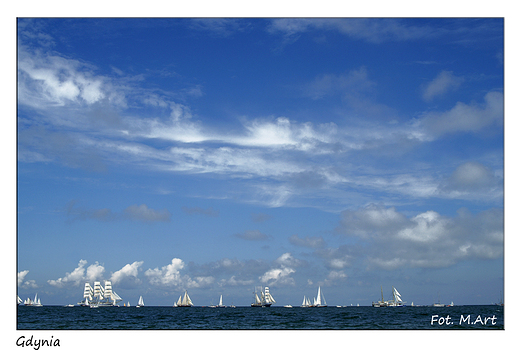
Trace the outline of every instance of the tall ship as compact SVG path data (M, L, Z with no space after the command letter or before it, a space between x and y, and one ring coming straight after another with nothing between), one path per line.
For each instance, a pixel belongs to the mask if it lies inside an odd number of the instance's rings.
M88 282L85 282L83 299L77 305L83 306L87 306L92 308L110 306L118 306L118 303L122 301L122 298L114 291L112 289L111 281L105 281L104 288L99 281L96 281L93 288Z
M176 303L174 303L174 307L189 307L193 306L191 299L188 294L186 290L183 297L182 295L181 295Z
M262 291L262 287L260 287L260 292L258 293L256 287L253 296L253 302L251 303L251 307L270 307L273 303L277 303L276 302L272 295L270 294L269 287L265 287Z
M312 305L309 298L304 295L303 300L301 307L311 307Z
M402 299L402 297L395 287L392 286L392 292L393 298L390 300L385 301L383 295L383 291L381 286L381 300L376 302L372 302L372 306L375 307L399 307L404 306L405 303Z
M318 297L314 298L313 305L312 303L311 307L326 307L327 305L324 296L321 291L321 287L319 285L318 289L317 296Z

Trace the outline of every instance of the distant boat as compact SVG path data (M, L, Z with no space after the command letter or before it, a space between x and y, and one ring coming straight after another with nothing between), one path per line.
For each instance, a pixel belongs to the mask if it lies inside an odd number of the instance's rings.
M17 294L17 305L23 305L23 301Z
M139 300L136 306L137 308L145 306L144 305L144 303L143 298L144 297L140 296Z
M284 305L284 308L291 308L294 306L290 305Z
M189 307L193 306L193 304L187 292L185 290L184 297L181 295L176 303L174 303L174 307Z
M394 300L386 302L388 303L387 306L394 307L399 307L404 306L405 302L402 301L401 294L393 287L392 286L393 292L393 299Z
M318 290L317 297L315 298L313 304L312 303L311 307L327 307L327 305L324 296L321 292L321 288L319 285Z
M309 297L308 299L305 295L303 298L303 301L301 307L310 307L311 305L311 301L310 303Z
M223 303L223 299L221 294L219 304L215 307L219 307L223 308L221 307L226 307Z
M270 293L269 291L269 287L265 287L263 292L260 286L260 297L255 288L253 299L253 303L251 303L251 307L270 307L273 303L277 303L273 297Z
M438 302L433 304L433 307L445 307L445 305L440 303L440 299L439 298Z
M41 300L38 297L36 292L34 299L35 300L30 300L32 299L28 298L24 301L24 305L27 306L44 306L41 304Z
M381 287L381 300L376 302L372 302L372 306L375 307L385 307L389 304L388 303L384 301L382 286Z

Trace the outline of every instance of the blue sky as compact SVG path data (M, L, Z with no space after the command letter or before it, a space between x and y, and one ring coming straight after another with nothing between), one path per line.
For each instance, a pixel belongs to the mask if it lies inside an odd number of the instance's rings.
M409 303L430 304L438 300L463 304L488 304L500 300L504 286L504 110L504 28L502 19L297 18L113 19L21 19L17 21L18 84L17 153L18 294L24 299L38 292L43 303L61 305L80 301L84 282L110 279L117 294L134 305L141 294L149 305L171 305L186 288L197 306L215 304L222 293L226 304L249 305L254 287L267 284L279 305L299 305L304 295L313 296L320 285L330 305L368 305L395 286Z

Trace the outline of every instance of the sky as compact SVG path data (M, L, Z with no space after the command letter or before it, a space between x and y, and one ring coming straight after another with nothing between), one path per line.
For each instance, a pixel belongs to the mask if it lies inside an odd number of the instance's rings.
M255 286L268 286L278 305L300 305L304 295L314 297L320 285L328 305L369 305L396 287L407 303L491 304L502 299L504 288L504 19L494 18L213 18L18 18L17 27L17 293L23 300L37 293L45 305L62 305L80 302L85 282L110 280L116 293L134 305L141 294L147 305L170 306L187 289L195 305L205 306L217 303L222 293L224 304L250 305Z

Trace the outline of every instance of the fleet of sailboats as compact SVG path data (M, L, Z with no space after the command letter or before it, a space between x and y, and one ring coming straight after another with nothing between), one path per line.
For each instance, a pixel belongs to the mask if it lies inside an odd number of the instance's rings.
M87 281L84 288L83 300L76 304L93 308L103 306L116 306L122 299L112 288L111 281L105 281L104 288L100 282L96 281L93 288ZM269 307L276 302L270 292L269 287L255 287L251 307ZM372 302L372 307L398 307L405 306L406 302L403 301L402 296L396 288L392 286L392 299L384 301L382 285L381 287L381 300ZM327 307L324 295L319 285L316 297L312 301L304 295L301 307ZM28 298L24 301L17 294L17 305L34 306L43 306L37 292L34 299ZM194 305L186 290L183 295L181 294L173 306L176 307L189 307ZM223 308L227 307L223 303L223 297L221 293L218 305L209 306L216 308ZM431 306L438 307L445 307L454 306L453 302L448 305L437 302ZM136 306L137 308L145 306L143 296L141 295ZM130 307L130 301L123 306ZM65 306L71 307L75 305L70 304ZM412 301L411 306L417 306ZM290 305L285 305L285 307L293 307ZM230 307L234 308L236 306L232 305Z
M301 307L326 307L327 305L323 294L321 291L321 287L319 286L318 288L317 297L313 299L313 300L312 304L309 298L305 296L303 297L303 301Z
M183 298L182 294L181 297L180 295L178 301L174 303L174 307L189 307L193 306L193 304L186 290Z
M28 298L23 302L23 305L28 306L43 306L39 297L38 299L38 295L36 292L34 299L35 300L31 300L30 298ZM17 301L19 305L21 302L21 300L18 296Z

